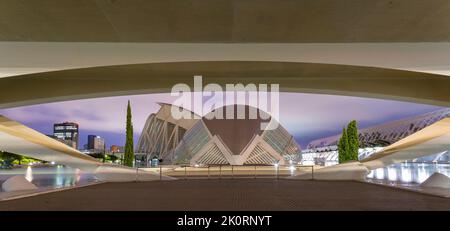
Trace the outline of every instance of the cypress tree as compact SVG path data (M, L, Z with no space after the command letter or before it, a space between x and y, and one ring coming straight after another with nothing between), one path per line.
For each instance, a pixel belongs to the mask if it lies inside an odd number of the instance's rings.
M338 151L339 163L342 163L348 160L348 154L349 146L346 128L344 126L342 133L340 140L339 138Z
M124 154L124 165L132 167L133 166L134 156L134 151L133 134L133 130L132 119L130 101L128 101L127 109L126 124L126 140Z
M348 124L347 129L347 136L349 149L348 150L348 160L358 160L358 154L359 144L357 126L357 122L354 120L353 120Z

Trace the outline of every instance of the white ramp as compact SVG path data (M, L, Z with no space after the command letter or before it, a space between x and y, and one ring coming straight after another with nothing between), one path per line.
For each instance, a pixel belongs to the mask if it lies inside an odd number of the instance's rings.
M95 173L99 179L107 181L134 181L136 178L136 169L123 166L105 164L66 145L26 126L10 119L0 115L0 150L19 154L50 162L54 161L59 164L70 166L88 172ZM139 180L151 180L170 179L167 177L161 177L157 174L152 172L146 172L140 171L139 173Z
M372 170L393 164L402 162L425 156L436 154L445 151L450 150L450 117L447 117L393 144L386 147L379 152L374 154L369 157L358 162L345 163L319 169L314 174L314 179L331 180L360 180L364 178L370 170ZM299 175L288 177L292 179L311 179L311 174L300 173Z
M378 152L360 161L371 170L397 163L399 163L421 157L436 154L445 151L450 150L450 117L447 117L425 128L390 145Z

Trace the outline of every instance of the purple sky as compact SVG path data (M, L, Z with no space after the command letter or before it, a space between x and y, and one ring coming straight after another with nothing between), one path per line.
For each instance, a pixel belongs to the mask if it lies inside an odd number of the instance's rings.
M408 117L439 109L441 107L394 101L343 96L296 93L280 93L280 122L296 139L304 147L312 140L326 136L337 134L347 122L355 118L359 123L360 128L397 119ZM4 109L0 110L0 114L24 124L45 134L53 134L53 123L68 121L77 122L80 126L80 149L87 141L87 135L93 134L105 137L108 149L113 144L123 146L125 138L125 120L127 99L131 101L135 136L136 143L149 113L156 112L159 108L156 102L172 102L177 98L166 94L149 94L145 95L138 95L102 98L70 101Z

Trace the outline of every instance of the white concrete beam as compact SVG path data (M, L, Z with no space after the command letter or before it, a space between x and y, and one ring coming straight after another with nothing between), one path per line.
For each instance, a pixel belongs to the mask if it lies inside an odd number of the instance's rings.
M103 66L133 64L150 63L199 61L265 61L288 62L303 62L378 67L446 75L450 75L450 43L446 42L438 43L286 43L282 44L272 43L101 43L87 42L83 43L69 42L0 42L0 77L51 71Z

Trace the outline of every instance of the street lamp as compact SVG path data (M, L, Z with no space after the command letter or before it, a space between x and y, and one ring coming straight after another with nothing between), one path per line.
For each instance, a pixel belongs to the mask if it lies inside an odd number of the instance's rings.
M274 165L276 169L276 175L278 181L279 175L279 164L277 161Z

